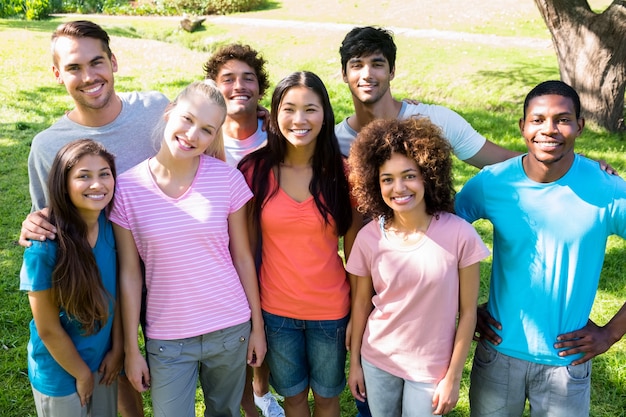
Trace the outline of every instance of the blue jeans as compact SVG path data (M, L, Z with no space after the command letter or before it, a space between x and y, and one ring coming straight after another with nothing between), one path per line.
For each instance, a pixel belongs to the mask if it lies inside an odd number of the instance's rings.
M590 391L591 361L575 366L553 366L539 364L511 357L498 352L487 342L482 341L477 344L471 375L470 396L471 417L518 417L523 415L526 399L528 399L532 417L588 417L590 406Z
M310 387L315 393L325 398L332 398L338 396L346 385L345 372L345 363L346 359L345 338L348 316L338 320L328 320L318 321L300 320L274 315L263 310L268 350L265 359L270 369L270 383L279 394L286 397L295 396Z
M356 407L358 412L356 417L372 417L367 400L363 402L364 401L358 401L360 400L356 399L355 400Z

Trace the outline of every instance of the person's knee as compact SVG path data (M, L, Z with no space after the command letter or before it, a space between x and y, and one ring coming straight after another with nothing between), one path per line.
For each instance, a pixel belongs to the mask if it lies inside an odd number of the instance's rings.
M254 373L254 377L252 381L252 385L257 396L261 396L265 394L269 391L269 368L265 364L260 367L252 368Z
M302 405L302 403L307 403L308 405L308 388L293 396L287 397L285 397L285 403L286 403L291 406L295 406Z
M317 393L313 392L315 406L324 409L334 408L339 405L339 397L323 397Z
M133 388L131 383L125 375L120 375L118 378L118 398L117 403L118 411L122 417L144 417L143 402L142 395Z

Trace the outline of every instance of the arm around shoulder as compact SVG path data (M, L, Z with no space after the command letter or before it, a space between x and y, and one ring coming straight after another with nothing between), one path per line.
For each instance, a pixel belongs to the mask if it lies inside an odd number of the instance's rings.
M502 147L488 140L484 144L476 154L469 158L463 161L480 169L487 165L490 165L501 162L521 154L521 152L513 151Z

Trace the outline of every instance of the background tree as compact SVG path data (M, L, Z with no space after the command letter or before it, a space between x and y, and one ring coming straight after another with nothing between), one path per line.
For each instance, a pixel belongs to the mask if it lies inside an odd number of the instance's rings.
M611 132L626 131L624 121L624 100L626 85L626 0L614 0L603 13L594 13L587 0L534 0L551 34L557 55L561 79L572 86L580 94L584 117L589 120L593 120Z

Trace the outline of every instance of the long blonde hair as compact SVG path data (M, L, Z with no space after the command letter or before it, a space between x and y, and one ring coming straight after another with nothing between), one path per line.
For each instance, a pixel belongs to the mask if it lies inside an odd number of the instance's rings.
M193 82L183 89L171 103L167 107L165 111L165 115L175 108L180 101L195 95L199 95L212 103L217 104L223 111L223 116L214 139L209 145L204 153L208 155L224 161L226 160L222 130L222 126L225 119L227 110L226 103L222 95L214 81L206 78L205 80ZM167 122L163 116L153 132L153 138L156 145L162 143L165 129Z

